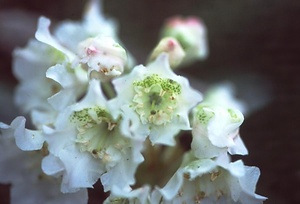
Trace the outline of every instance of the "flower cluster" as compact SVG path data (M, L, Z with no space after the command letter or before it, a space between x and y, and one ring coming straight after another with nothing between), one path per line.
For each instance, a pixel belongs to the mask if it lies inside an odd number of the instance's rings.
M239 110L245 111L244 105L234 98L228 86L215 87L204 95L190 86L188 79L175 73L174 69L207 57L206 27L197 17L184 18L176 17L168 20L162 31L162 38L151 54L146 65L134 65L134 59L123 46L117 36L117 30L115 22L102 16L98 1L90 0L82 22L63 22L50 31L50 20L40 16L35 36L25 48L19 48L14 51L13 71L19 82L15 96L16 103L23 112L30 115L32 129L25 128L26 118L19 116L9 125L0 122L0 183L12 183L12 203L88 203L87 188L91 188L99 179L105 192L111 192L105 203L233 203L262 203L266 198L255 194L255 188L259 175L259 168L245 166L241 160L232 162L229 155L246 155L248 152L239 134L239 128L245 118ZM190 136L193 139L187 149L181 141Z

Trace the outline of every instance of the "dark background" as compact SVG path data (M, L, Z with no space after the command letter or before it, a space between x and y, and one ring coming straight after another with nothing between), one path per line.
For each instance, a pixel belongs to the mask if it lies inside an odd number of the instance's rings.
M208 29L209 46L210 52L209 57L205 61L196 63L182 71L183 75L197 75L198 80L208 83L217 82L223 80L231 80L237 85L240 96L247 100L250 105L256 104L257 97L268 99L268 103L248 116L241 129L241 135L250 152L248 156L242 158L245 164L258 166L262 172L257 188L257 193L269 197L267 203L273 204L300 203L300 130L299 126L300 104L300 24L300 1L296 0L175 0L105 0L104 5L104 10L107 15L112 16L120 23L120 38L137 59L139 63L143 63L151 50L158 40L158 35L160 27L166 18L177 14L198 16L203 19ZM11 52L14 46L24 46L28 38L34 34L36 19L39 15L44 15L56 21L67 19L80 19L85 1L75 0L0 0L0 38L0 94L0 121L10 122L17 113L14 109L7 105L11 103L9 96L16 82L11 73ZM1 203L8 203L8 186L1 186L0 191ZM91 203L95 203L100 191L98 186L95 190L90 191ZM11 15L7 15L7 10L16 10ZM8 36L3 26L7 29L13 31ZM22 23L15 27L15 18ZM33 13L29 17L20 11ZM13 22L11 26L6 26L9 21Z

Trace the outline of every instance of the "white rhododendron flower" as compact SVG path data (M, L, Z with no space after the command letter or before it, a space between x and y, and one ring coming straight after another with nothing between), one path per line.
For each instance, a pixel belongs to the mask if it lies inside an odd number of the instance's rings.
M222 153L227 151L231 154L239 154L244 155L248 153L246 148L239 135L239 126L243 123L244 118L241 112L235 109L226 108L218 106L211 105L205 102L200 104L194 108L193 125L192 136L193 134L193 140L191 146L192 149L195 153L196 157L201 158L210 158L215 157Z
M45 135L50 155L45 160L43 164L43 170L49 175L63 174L62 192L72 192L84 187L91 187L100 177L105 190L110 190L111 186L116 185L127 188L135 182L134 175L137 165L144 160L140 152L143 144L137 141L132 141L125 137L120 132L120 127L119 120L113 119L108 108L107 102L101 91L99 82L96 80L92 80L87 94L82 101L68 108L58 116L53 128L49 127L44 127ZM55 165L55 172L53 169Z
M54 35L57 39L57 40L74 53L76 53L78 48L78 44L88 38L99 36L99 35L111 37L118 41L117 32L118 31L116 22L113 20L104 16L101 7L101 1L95 0L90 0L86 7L84 15L82 21L64 21L59 24L54 31Z
M78 49L78 53L79 61L82 64L87 65L88 70L90 78L98 78L103 81L107 81L114 77L120 76L122 74L127 63L127 57L125 49L123 48L110 37L98 36L94 38L89 38L79 43Z
M114 99L112 107L114 114L118 114L118 109L121 108L123 120L122 121L122 132L126 135L133 138L140 138L144 139L149 135L150 139L153 144L160 143L170 145L175 145L174 136L181 130L190 130L190 125L188 115L189 110L199 102L201 101L201 94L191 88L186 78L176 75L171 69L168 62L168 54L162 54L152 63L145 67L141 65L134 68L132 72L126 76L117 79L113 81L118 96Z
M26 150L33 149L40 149L41 140L37 139L39 133L38 133L24 129L25 118L19 117L13 121L11 125L0 123L0 183L12 184L10 192L11 191L10 195L12 204L30 203L43 203L52 204L57 203L66 204L71 202L77 204L86 204L88 199L87 189L82 189L76 193L66 194L61 193L60 186L61 179L47 176L42 172L41 163L43 156L48 153L44 147L40 151L28 152L22 151L16 146L20 141L29 136L34 138L35 137L37 141L29 147L26 144L22 145L23 141L22 140L20 145Z
M183 64L187 64L199 59L203 59L207 57L208 53L207 39L206 28L203 22L199 18L195 17L189 17L185 18L177 16L171 18L167 20L163 28L162 33L162 37L173 37L177 39L183 48L186 53L186 57L183 60Z
M32 203L62 204L67 203L83 204L88 202L87 188L92 188L98 180L103 188L103 193L108 192L105 204L168 204L191 203L225 203L260 204L267 198L255 194L255 187L260 173L258 168L244 166L243 161L230 162L229 154L246 155L248 152L239 135L239 129L244 119L245 105L233 96L232 87L225 85L209 89L203 102L201 93L190 86L188 79L176 74L172 69L183 66L207 56L206 27L197 17L182 18L178 17L169 19L163 29L162 38L151 53L146 65L133 66L133 58L118 39L116 23L102 15L99 0L90 0L82 21L64 21L50 31L51 21L43 16L39 18L34 40L30 40L26 48L19 48L14 51L13 71L19 82L15 96L15 102L22 111L30 114L29 129L25 127L26 119L22 116L17 117L8 125L0 122L0 183L11 184L11 204Z
M234 86L232 84L228 83L222 83L217 85L216 85L208 89L204 97L204 101L210 104L211 104L228 108L236 109L243 113L244 115L248 113L248 111L245 103L242 101L236 98L234 94L235 94Z
M223 156L215 160L209 159L195 159L191 153L186 154L182 165L166 185L164 188L157 188L156 192L153 193L153 199L157 201L153 203L173 204L178 203L203 203L207 204L214 203L230 203L253 204L258 204L263 202L266 198L262 196L255 194L255 187L260 173L258 168L245 166L241 160L234 162L229 162L227 155Z

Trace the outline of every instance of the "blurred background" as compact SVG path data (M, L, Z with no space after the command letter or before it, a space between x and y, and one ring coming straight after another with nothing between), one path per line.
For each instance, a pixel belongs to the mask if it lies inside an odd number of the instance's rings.
M241 135L249 151L249 155L242 158L246 165L259 167L261 171L261 176L258 183L256 192L269 198L266 202L272 204L300 203L300 95L300 27L298 21L300 17L300 1L296 0L227 0L162 0L104 0L103 8L105 14L115 19L119 23L120 37L127 48L136 58L138 63L143 63L158 41L160 28L166 18L176 15L194 15L202 18L208 28L209 52L209 57L205 60L194 64L179 72L187 77L192 75L195 86L202 84L206 85L227 80L232 81L236 86L238 95L249 104L251 108L256 108L246 119L241 128ZM80 20L86 0L0 0L0 121L8 123L18 114L16 109L12 105L12 93L17 82L11 72L11 53L14 47L24 47L29 38L33 37L35 31L38 16L43 15L56 22L67 19ZM9 203L9 185L0 185L0 197L1 203ZM96 189L90 191L90 203L96 203L101 190L98 184Z

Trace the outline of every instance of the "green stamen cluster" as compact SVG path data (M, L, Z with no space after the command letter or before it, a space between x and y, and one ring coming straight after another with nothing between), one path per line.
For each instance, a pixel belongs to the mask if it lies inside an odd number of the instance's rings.
M167 79L159 77L158 74L155 74L148 76L143 80L134 82L133 85L138 86L145 88L149 88L153 85L156 84L161 86L164 91L169 92L170 92L177 95L181 94L181 86L175 81L171 79Z
M119 141L117 136L114 134L118 134L117 131L114 131L117 124L112 119L109 113L104 109L100 107L94 107L90 108L86 108L82 110L74 112L70 117L70 121L76 124L78 132L76 142L79 146L81 151L85 151L89 152L96 158L100 158L104 162L108 162L111 160L111 156L106 152L107 148L112 144L114 144L115 148L120 148L124 145L124 141Z
M181 91L181 87L178 83L171 79L160 78L157 74L153 74L140 81L135 81L133 84L135 87L136 94L133 99L133 106L135 110L139 115L141 120L143 124L150 123L156 125L162 125L171 122L175 111L177 107L177 98Z
M99 107L94 107L92 108L86 108L82 110L78 111L76 111L72 114L70 120L72 121L70 122L75 122L83 124L95 124L100 122L104 119L108 120L109 118L109 114L103 109Z

